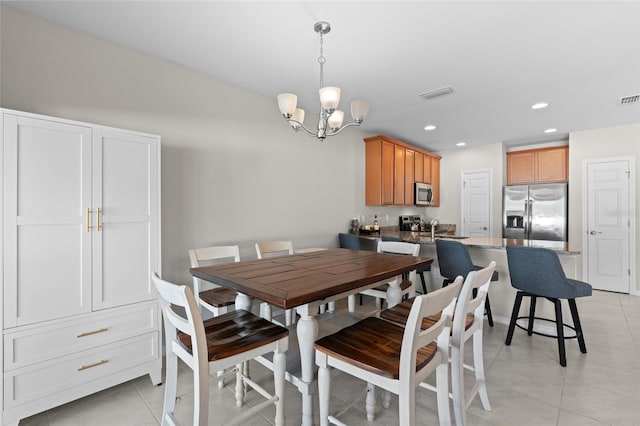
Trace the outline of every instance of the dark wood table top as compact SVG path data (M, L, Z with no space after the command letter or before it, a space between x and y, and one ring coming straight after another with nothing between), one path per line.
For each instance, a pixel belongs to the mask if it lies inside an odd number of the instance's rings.
M196 277L226 287L284 309L288 309L354 290L364 286L392 278L398 275L415 269L419 266L431 264L434 259L392 254L383 254L367 251L358 251L343 249L331 249L329 250L217 265L192 268L191 273Z

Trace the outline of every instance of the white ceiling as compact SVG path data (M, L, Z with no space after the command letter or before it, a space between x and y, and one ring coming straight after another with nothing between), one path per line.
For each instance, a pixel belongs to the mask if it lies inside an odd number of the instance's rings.
M543 1L531 2L441 1L276 2L164 1L119 2L20 1L6 3L26 11L131 48L164 59L274 98L281 92L297 93L299 105L307 110L306 126L314 128L319 80L319 39L312 26L318 20L330 21L333 30L324 37L325 84L342 87L342 108L348 118L348 100L363 97L371 103L371 111L362 128L370 133L383 133L432 150L450 149L463 140L469 146L498 142L514 145L567 139L568 132L640 122L640 102L625 106L618 105L619 97L640 94L640 1ZM426 101L417 94L449 85L455 90L452 94ZM529 107L540 100L550 103L547 109L534 111ZM422 128L433 123L438 129L427 133ZM552 127L559 131L548 136L542 131ZM275 107L274 120L280 119Z

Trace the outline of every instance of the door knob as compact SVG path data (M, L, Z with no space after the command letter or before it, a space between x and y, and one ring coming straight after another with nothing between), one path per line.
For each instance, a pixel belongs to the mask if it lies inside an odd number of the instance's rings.
M591 231L590 232L591 235L601 234L603 232Z

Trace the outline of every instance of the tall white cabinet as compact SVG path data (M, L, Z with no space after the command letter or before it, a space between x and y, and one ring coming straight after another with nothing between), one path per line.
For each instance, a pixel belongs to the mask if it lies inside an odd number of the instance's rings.
M160 140L158 136L4 109L0 109L2 116L2 171L0 175L2 238L1 256L2 364L2 425L17 424L20 419L145 374L156 384L161 382L161 355L160 312L150 278L150 271L160 271Z

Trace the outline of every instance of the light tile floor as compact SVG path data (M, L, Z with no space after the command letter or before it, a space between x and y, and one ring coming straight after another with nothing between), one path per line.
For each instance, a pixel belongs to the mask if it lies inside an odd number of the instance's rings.
M560 425L565 426L616 425L640 425L640 297L594 291L594 296L578 300L588 352L582 355L574 339L567 342L567 368L558 364L556 340L538 336L528 337L524 331L516 329L511 347L504 345L507 327L496 323L492 329L485 324L484 348L488 387L492 410L485 413L477 397L468 410L468 425ZM86 426L158 425L162 409L164 386L152 386L148 376L137 379L23 420L20 426ZM220 390L212 383L210 395L210 424L222 425L242 409L236 408L232 385ZM342 415L342 420L349 425L397 425L397 398L393 397L390 409L378 408L375 421L368 423L364 414L364 401ZM176 416L185 426L192 422L193 390L190 369L180 368ZM332 408L336 408L356 394L363 392L364 383L343 374L332 379ZM421 389L417 395L416 407L418 424L437 424L435 394ZM299 425L301 417L301 397L293 386L287 383L285 404L288 425ZM268 408L247 424L254 425L272 425L274 409ZM270 372L252 361L252 378L265 383L270 382ZM251 405L260 399L251 391L245 403ZM359 308L360 315L371 306L366 304Z

